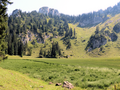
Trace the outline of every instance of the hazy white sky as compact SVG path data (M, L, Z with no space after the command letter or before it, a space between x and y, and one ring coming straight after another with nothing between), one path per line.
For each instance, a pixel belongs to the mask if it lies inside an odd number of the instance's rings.
M8 14L12 13L13 10L17 9L21 9L22 11L26 11L26 12L35 10L38 11L39 9L40 8L44 6L48 6L49 8L53 8L58 10L61 13L72 15L78 15L84 13L92 12L93 11L97 11L101 9L103 9L103 10L110 6L114 6L115 5L119 2L120 2L120 0L9 0L15 3L12 3L14 4L8 6Z

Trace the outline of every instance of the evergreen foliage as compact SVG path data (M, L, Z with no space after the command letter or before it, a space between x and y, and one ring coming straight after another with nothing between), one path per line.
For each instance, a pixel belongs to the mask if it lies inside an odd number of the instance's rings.
M27 45L27 41L26 43L22 41L22 36L28 34L28 32L31 32L38 35L37 38L41 38L39 40L39 42L45 43L45 36L49 36L50 32L53 36L50 36L50 41L57 36L61 36L66 39L65 40L63 39L64 43L66 41L65 45L66 44L67 45L66 47L67 49L71 47L70 39L74 37L75 37L75 30L73 31L71 27L70 29L67 20L65 18L54 16L56 17L48 18L46 15L40 14L35 11L33 11L29 13L23 12L20 10L17 11L19 12L15 15L11 15L8 20L8 26L9 26L7 39L6 39L8 42L8 54L13 55L21 55L19 56L26 55L31 55L32 53L32 48L29 48ZM61 55L61 50L59 49L58 42L56 43L52 43L52 47L51 50L47 51L43 51L41 52L42 49L40 49L40 52L39 57L56 57L60 55ZM21 47L22 48L21 51L20 50ZM36 38L35 42L37 40ZM22 45L22 47L20 46ZM22 44L23 43L23 46ZM20 53L21 52L23 53Z
M2 57L5 55L6 45L5 39L6 33L5 32L7 28L7 24L8 16L6 12L7 12L7 5L9 4L13 4L7 0L0 0L0 57L4 58Z
M50 58L58 58L56 57L61 56L61 50L58 42L53 42L52 44L52 48L51 46L50 51L49 49L47 53L45 49L44 51L41 47L39 54L40 59L41 58L45 57Z

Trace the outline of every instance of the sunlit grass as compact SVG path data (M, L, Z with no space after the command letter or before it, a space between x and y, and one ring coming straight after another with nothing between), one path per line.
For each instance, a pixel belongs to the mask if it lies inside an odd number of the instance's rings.
M61 87L55 87L54 83L53 85L48 85L48 82L44 82L44 81L38 79L30 78L26 75L24 73L24 75L18 72L10 70L8 70L0 68L0 90L65 90ZM40 87L44 86L43 87L43 88Z
M67 81L71 82L74 86L82 88L87 88L87 90L92 89L90 88L99 89L103 89L120 82L120 58L97 58L79 59L51 59L45 59L34 58L28 59L24 57L20 59L15 59L18 56L15 56L14 59L12 57L9 57L9 59L4 61L0 63L0 67L7 69L18 71L29 76L29 77L38 79L43 80L47 82L49 82L58 83L56 82L62 83L63 81ZM11 58L13 59L10 59Z

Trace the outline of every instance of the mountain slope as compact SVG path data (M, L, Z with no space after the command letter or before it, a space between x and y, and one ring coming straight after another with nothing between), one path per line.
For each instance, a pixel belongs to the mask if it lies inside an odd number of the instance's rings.
M119 50L120 34L115 32L113 29L116 24L120 22L120 17L119 19L120 15L120 14L115 15L114 17L112 17L103 23L99 24L100 30L101 31L97 34L103 33L102 34L106 32L107 33L103 36L105 36L107 40L107 43L104 45L94 49L93 52L88 53L95 56L105 56L105 57L109 56L113 57L111 56L119 56L120 51ZM100 50L102 47L104 50L105 51L101 53Z
M101 23L96 26L88 28L81 28L76 26L79 24L70 24L68 25L72 28L76 28L77 35L77 39L78 46L74 44L72 48L74 48L71 50L75 53L74 54L73 56L82 58L89 57L113 57L120 56L119 52L120 53L119 47L120 45L119 41L120 43L120 34L115 32L113 29L116 24L120 22L120 14L116 14L118 15L112 16L114 17L110 16L110 19L109 19L103 23ZM99 26L100 33L98 34L102 33L103 35L103 31L105 32L109 31L111 34L114 33L116 33L114 34L118 37L117 38L115 41L110 38L115 37L114 35L109 37L110 36L104 36L107 38L107 42L106 44L94 49L90 52L86 51L85 49L87 46L91 36L94 35L95 30L96 32L96 27ZM100 48L103 48L103 52L100 51ZM76 40L73 40L72 42L73 44Z
M112 8L107 8L106 10L102 11L100 10L97 12L90 13L77 16L72 16L61 14L58 17L57 15L51 16L50 17L49 12L50 14L54 12L54 9L49 9L53 11L50 12L48 7L40 9L40 12L33 11L29 13L23 12L22 11L17 9L18 10L13 11L13 14L9 17L8 24L9 28L7 31L8 37L7 35L6 39L8 42L8 48L6 52L11 55L20 55L20 56L24 55L36 57L55 58L79 58L100 57L108 57L119 56L120 50L119 52L120 46L119 48L120 37L119 30L120 25L119 24L120 20L120 16L119 11L115 11L120 9L120 4L118 3L117 5Z
M9 90L7 89L12 90L17 90L15 89L20 90L37 90L35 89L40 90L63 90L65 89L61 87L57 87L53 84L54 85L48 85L48 83L41 80L29 78L29 77L18 72L10 70L0 68L0 72L1 70L0 75L0 81L1 79L0 84L0 90Z
M117 40L113 42L114 41L109 41L108 42L109 38L107 38L107 43L104 45L102 46L105 48L105 52L101 54L101 52L98 52L99 48L95 48L93 51L89 52L88 53L85 49L91 36L92 35L93 35L96 30L96 26L90 27L78 27L78 25L79 23L74 24L72 23L68 23L70 29L71 27L73 31L75 28L76 34L76 39L72 38L70 40L71 44L71 48L70 49L66 49L67 46L64 43L63 36L59 36L59 35L50 39L51 36L53 36L52 33L48 33L49 35L49 37L45 39L45 43L41 44L36 42L36 41L35 39L35 44L31 44L33 41L35 37L35 34L31 32L30 35L31 37L28 39L32 38L33 40L28 42L28 46L31 47L33 47L32 52L32 56L34 57L38 57L39 55L40 47L44 47L43 50L45 50L50 49L51 45L51 44L53 41L57 41L58 42L64 56L68 55L69 58L85 58L89 57L88 58L92 56L93 57L108 57L119 56L120 51L119 51L118 47L119 49L119 40L120 42L119 35L120 37L119 33L114 32L113 28L114 28L115 25L120 21L119 16L120 18L120 14L118 14L114 16L113 17L109 15L110 19L109 19L103 23L98 24L97 27L98 25L101 32L101 30L108 31L111 33L113 32L117 35ZM50 18L48 21L49 22ZM32 37L33 34L33 39ZM45 48L44 46L45 44Z

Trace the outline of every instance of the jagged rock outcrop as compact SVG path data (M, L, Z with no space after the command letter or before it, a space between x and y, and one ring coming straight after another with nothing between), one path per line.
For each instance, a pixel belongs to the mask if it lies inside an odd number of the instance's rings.
M21 33L20 35L19 33L19 36L21 39L24 45L27 41L28 42L31 41L32 41L32 42L33 46L35 44L34 40L33 42L32 40L36 39L37 41L37 43L44 43L45 41L43 36L39 34L35 33L37 34L35 34L29 31L28 30L26 35L25 35Z
M86 50L89 52L94 49L96 48L100 48L99 47L106 44L107 43L107 39L102 35L98 36L100 35L94 35L96 36L91 36L91 38L90 39L87 47L90 47Z
M120 31L120 23L117 23L113 28L113 30L117 33L119 33Z
M48 15L56 16L60 16L60 14L58 10L52 9L47 7L43 7L39 9L39 13L46 14L44 15L50 16Z
M85 27L85 26L98 24L110 18L106 17L107 18L96 17L92 18L94 19L90 19L84 20L81 22L79 24L80 27Z
M22 11L18 9L17 9L13 11L12 14L12 15L17 17L21 17L20 12Z
M118 37L115 33L111 33L110 37L111 39L111 41L116 41Z
M39 9L39 13L46 14L48 15L49 9L48 7L43 7Z

